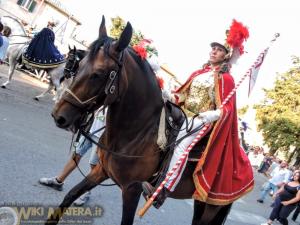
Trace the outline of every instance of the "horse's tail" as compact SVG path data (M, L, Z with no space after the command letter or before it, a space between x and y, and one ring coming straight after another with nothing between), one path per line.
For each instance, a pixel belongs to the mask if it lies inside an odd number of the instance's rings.
M216 225L223 225L225 222L227 217L230 212L232 206L232 202L231 204L225 206L221 208L219 212L218 212L216 216L211 223L211 224Z

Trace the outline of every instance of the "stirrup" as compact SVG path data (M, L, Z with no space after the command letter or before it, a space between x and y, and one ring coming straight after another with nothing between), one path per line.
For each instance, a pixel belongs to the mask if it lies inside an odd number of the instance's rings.
M161 207L168 196L169 194L169 190L164 187L163 187L159 194L156 197L152 204L156 209L159 209ZM147 182L143 182L142 184L143 190L143 195L146 200L147 201L152 195L155 191L156 190L151 184Z

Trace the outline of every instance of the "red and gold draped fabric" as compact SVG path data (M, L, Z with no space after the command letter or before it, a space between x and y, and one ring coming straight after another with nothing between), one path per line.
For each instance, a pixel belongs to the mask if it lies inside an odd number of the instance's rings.
M244 151L240 146L238 136L237 114L236 107L236 98L234 94L233 96L224 106L219 120L214 125L207 145L198 163L193 176L196 189L193 197L198 200L216 205L225 205L231 203L244 195L253 189L254 183L253 174L251 166L247 156ZM215 96L217 108L221 105L221 103L228 95L234 87L234 81L232 77L228 72L220 75L214 73L215 85ZM205 69L194 72L185 84L174 92L176 93L180 93L187 89L195 77L207 72L211 70L208 66Z

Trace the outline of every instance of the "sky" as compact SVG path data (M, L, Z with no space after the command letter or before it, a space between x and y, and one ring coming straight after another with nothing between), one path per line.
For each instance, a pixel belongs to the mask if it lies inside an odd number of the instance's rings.
M184 81L192 72L198 69L207 61L211 42L225 39L225 30L228 29L234 18L248 27L250 36L245 45L246 54L241 57L238 64L231 71L237 83L254 62L258 56L269 44L275 33L280 32L280 36L270 49L260 70L256 85L249 99L248 95L248 80L238 89L237 96L238 107L259 102L263 97L263 88L271 88L276 77L276 73L283 73L291 67L291 55L300 56L300 31L299 27L300 17L300 2L296 0L284 0L263 1L253 0L249 1L228 0L224 1L218 0L189 0L185 1L157 0L148 1L136 0L111 0L107 1L91 0L80 1L70 0L63 0L63 4L77 17L82 21L82 36L89 41L96 39L102 15L106 17L106 24L108 31L111 25L110 18L118 16L131 23L135 30L139 30L148 38L152 39L158 51L160 62L167 63L170 68L177 76L180 81Z

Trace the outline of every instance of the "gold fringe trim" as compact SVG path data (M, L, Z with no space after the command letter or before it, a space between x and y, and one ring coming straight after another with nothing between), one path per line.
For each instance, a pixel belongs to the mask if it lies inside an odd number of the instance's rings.
M197 171L198 173L201 169L203 165L206 158L206 156L211 145L212 138L216 132L217 127L218 127L221 122L221 120L218 120L214 125L213 129L211 133L206 147L203 153L201 158L200 158L198 163L195 169L195 171L193 175L193 177L196 189L199 193L202 188L198 180L198 178ZM216 104L218 108L221 104L221 102L219 90L218 73L214 73L215 87L215 94ZM221 113L220 118L222 118L223 114L222 110Z
M34 63L30 61L28 61L23 55L22 59L22 63L35 67L44 69L49 68L55 68L59 66L61 64L65 63L65 61L57 62L59 63L48 64L44 64Z
M253 190L254 186L254 182L253 181L252 185L240 194L234 197L234 198L223 200L225 199L216 199L208 197L208 194L201 186L197 194L194 194L193 197L194 199L199 201L209 203L207 204L218 205L227 205L231 203L245 195Z

